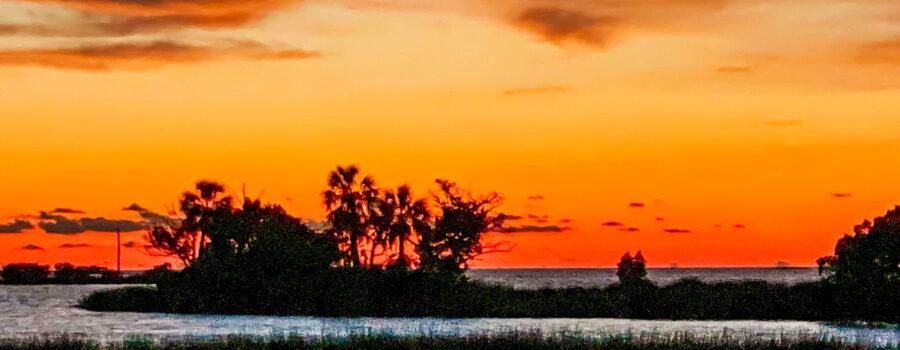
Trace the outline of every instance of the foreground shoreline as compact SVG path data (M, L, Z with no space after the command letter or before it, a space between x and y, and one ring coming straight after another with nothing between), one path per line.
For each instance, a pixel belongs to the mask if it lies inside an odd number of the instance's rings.
M653 334L628 337L587 338L576 335L566 336L546 336L537 332L515 332L501 335L447 336L415 336L361 335L315 338L295 336L255 337L233 336L198 339L185 339L156 341L140 338L133 338L120 342L103 343L69 337L45 337L22 340L8 339L0 341L0 350L117 350L122 349L191 350L216 350L341 349L599 349L670 349L693 350L720 349L833 349L837 350L862 349L896 349L896 347L879 347L871 344L857 343L811 336L803 339L766 339L750 337L695 337L687 335L663 336Z

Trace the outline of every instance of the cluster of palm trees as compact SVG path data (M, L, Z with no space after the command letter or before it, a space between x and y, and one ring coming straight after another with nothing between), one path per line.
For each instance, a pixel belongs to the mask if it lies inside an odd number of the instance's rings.
M351 165L344 167L340 166L330 173L328 179L328 190L323 192L324 203L327 209L328 234L338 240L343 256L341 263L345 266L368 268L400 267L405 268L436 269L447 266L465 269L471 259L496 247L483 245L480 235L502 225L502 217L491 214L500 202L500 197L495 192L485 196L476 197L459 189L454 182L439 179L440 193L434 197L438 209L433 212L427 199L415 197L409 185L400 186L395 190L377 188L372 176L362 176L358 167Z
M496 192L479 197L460 189L454 182L438 179L439 190L432 207L427 199L416 197L408 185L392 189L378 189L372 176L362 176L358 167L351 165L337 168L328 175L328 189L322 193L327 212L326 228L317 233L333 239L341 253L340 266L362 268L379 268L394 267L441 271L466 269L472 259L483 253L499 250L500 244L489 245L482 242L482 235L502 225L503 216L493 213L502 200ZM183 192L179 205L180 219L155 226L148 232L149 250L153 254L177 257L186 266L191 265L209 250L210 245L219 245L222 251L244 251L254 239L259 239L258 232L233 232L252 228L246 225L237 225L238 219L264 209L280 215L287 215L278 204L262 205L259 201L244 197L242 206L235 206L233 198L224 194L224 185L210 181L198 181L194 192Z
M186 266L197 260L204 251L211 238L204 228L210 226L210 222L217 214L233 212L233 197L224 195L225 187L221 184L213 181L201 180L195 184L196 192L184 192L179 202L179 210L182 216L181 220L171 220L165 224L153 226L148 233L147 240L150 244L148 250L153 255L177 257Z

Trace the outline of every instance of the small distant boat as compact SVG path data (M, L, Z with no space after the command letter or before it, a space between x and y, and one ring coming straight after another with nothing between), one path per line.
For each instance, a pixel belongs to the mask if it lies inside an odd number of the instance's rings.
M776 269L790 269L792 268L789 263L782 261L777 261L774 267Z

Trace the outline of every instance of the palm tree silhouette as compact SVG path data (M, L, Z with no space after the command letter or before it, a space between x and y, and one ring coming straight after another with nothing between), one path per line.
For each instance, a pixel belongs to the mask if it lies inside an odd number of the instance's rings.
M386 200L393 208L393 218L387 238L391 247L396 245L398 250L398 258L391 264L408 268L412 260L407 256L405 247L407 243L414 245L418 244L413 239L417 233L426 228L430 227L431 214L428 209L427 201L423 198L415 199L409 186L405 185L398 187L396 192L390 191L386 191L384 196Z
M329 174L328 181L329 189L323 192L324 203L328 212L326 218L331 225L330 233L348 248L344 252L344 265L359 267L363 266L360 250L361 241L367 238L369 212L379 195L372 176L367 176L358 181L360 171L354 164L344 167L339 166Z

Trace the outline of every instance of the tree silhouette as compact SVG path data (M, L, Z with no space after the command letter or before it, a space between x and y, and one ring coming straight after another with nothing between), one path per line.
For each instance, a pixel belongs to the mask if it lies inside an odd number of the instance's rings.
M324 203L328 212L326 218L330 225L329 233L345 246L343 264L347 266L358 267L364 267L361 251L369 229L371 208L377 203L378 191L375 187L374 179L370 176L366 176L362 180L358 179L359 169L354 165L343 167L339 166L329 174L328 181L329 189L323 192Z
M27 263L17 263L13 264L9 264L3 267L2 276L5 283L12 284L37 284L46 282L47 279L50 273L50 267L47 265L42 265Z
M430 230L432 216L429 210L427 201L423 198L415 199L409 186L405 185L398 187L397 192L386 191L384 195L386 207L392 214L387 238L391 247L397 246L397 257L390 265L408 269L415 260L408 256L406 250L407 244L415 246L417 241L416 237Z
M472 259L497 247L497 245L485 246L482 242L482 235L502 225L503 217L499 215L494 215L493 211L499 206L502 200L498 193L492 193L477 197L459 188L456 183L447 180L439 179L435 181L439 185L440 193L434 197L440 213L434 220L434 228L423 233L417 248L420 259L421 268L427 271L439 271L451 269L458 271L468 269L468 264Z
M54 265L54 278L58 281L64 283L86 283L96 278L93 275L100 275L100 277L107 277L112 271L106 268L97 266L75 266L69 263L59 263Z
M216 182L201 180L196 183L194 192L184 192L179 203L179 209L184 218L177 224L160 225L151 228L146 238L150 245L148 249L152 254L177 257L185 266L189 265L203 254L210 238L207 230L215 217L233 210L232 197L222 195L224 191L224 186Z
M879 289L889 286L900 287L900 205L889 211L883 216L875 218L873 222L866 220L861 224L855 226L853 235L844 235L837 243L833 255L817 259L821 272L828 271L834 273L830 278L839 284L861 288Z
M621 257L620 261L617 265L617 275L621 283L626 284L641 281L646 278L647 273L646 270L646 261L639 249L633 258L628 251Z

